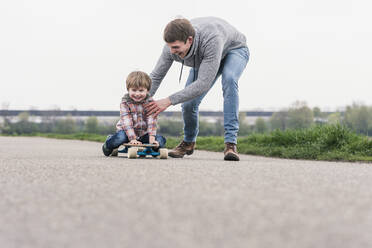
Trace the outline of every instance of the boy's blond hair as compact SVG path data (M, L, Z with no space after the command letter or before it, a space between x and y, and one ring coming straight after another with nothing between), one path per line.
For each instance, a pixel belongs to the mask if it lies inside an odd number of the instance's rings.
M147 73L140 71L133 71L127 76L126 83L127 90L129 90L131 88L138 88L143 87L147 89L149 91L151 87L151 79Z

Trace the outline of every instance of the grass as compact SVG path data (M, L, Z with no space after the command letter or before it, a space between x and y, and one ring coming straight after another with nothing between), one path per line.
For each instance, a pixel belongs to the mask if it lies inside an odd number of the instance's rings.
M327 126L317 126L312 128L300 130L275 131L269 134L255 134L239 140L239 151L242 153L284 158L299 159L341 161L359 161L372 162L372 141L365 137L356 134L344 126L338 125L329 125Z
M316 126L308 129L279 131L277 130L267 134L253 134L246 137L242 137L238 139L238 151L242 154L246 154L293 159L321 160L336 161L355 161L372 162L372 140L367 137L358 135L342 125L326 125L324 126ZM86 140L100 142L104 142L107 136L83 133L71 134L42 134L38 133L29 136L38 136L50 138ZM197 144L197 149L222 152L224 148L224 142L223 137L198 137ZM167 137L167 148L173 148L180 142L181 138L171 137Z

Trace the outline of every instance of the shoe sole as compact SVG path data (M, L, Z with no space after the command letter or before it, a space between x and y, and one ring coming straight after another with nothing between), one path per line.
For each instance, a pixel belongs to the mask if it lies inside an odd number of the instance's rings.
M107 149L106 151L103 144L102 149L102 151L105 156L107 157L111 155L112 151L110 153Z
M185 156L183 155L178 155L170 153L168 153L168 156L174 158L182 158Z
M174 154L171 152L168 153L168 156L175 158L183 158L185 154L188 155L189 155L193 154L193 150L189 151L186 151L186 153L182 155Z
M231 161L239 161L240 159L237 155L232 153L229 153L225 155L224 160Z

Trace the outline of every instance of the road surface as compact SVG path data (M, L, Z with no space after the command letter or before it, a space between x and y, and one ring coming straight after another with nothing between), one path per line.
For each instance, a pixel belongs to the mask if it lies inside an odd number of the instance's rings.
M222 161L222 153L196 151L194 155L181 159L141 159L131 160L124 157L104 157L101 152L101 144L93 142L49 139L34 137L0 137L0 246L5 248L36 247L77 247L81 248L108 247L214 247L249 247L270 248L275 247L344 248L372 247L372 164L275 159L243 155L240 162Z

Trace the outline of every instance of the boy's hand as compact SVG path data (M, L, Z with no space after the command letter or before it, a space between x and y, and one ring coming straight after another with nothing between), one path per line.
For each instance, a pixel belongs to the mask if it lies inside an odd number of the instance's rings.
M144 105L147 111L148 116L149 115L154 114L154 116L156 116L160 113L167 109L171 104L171 102L169 98L165 98L160 100L154 101L147 103Z
M137 140L131 140L129 143L129 144L134 145L140 145L143 143Z
M155 144L158 148L159 146L159 145L158 141L155 140L155 136L151 135L149 137L149 143L151 144Z

